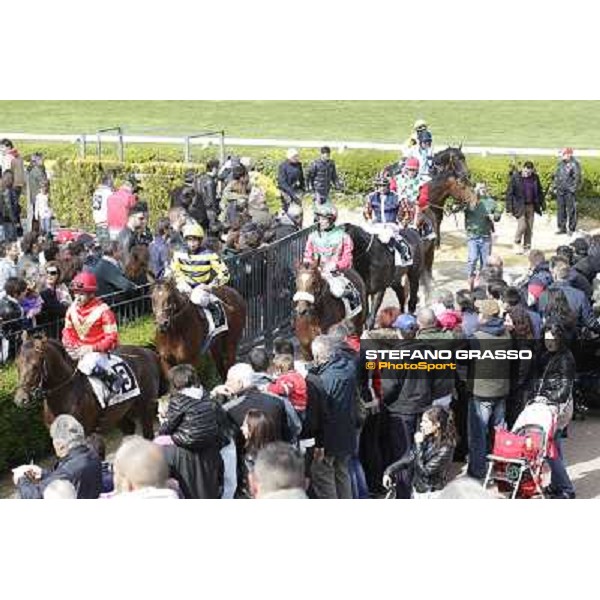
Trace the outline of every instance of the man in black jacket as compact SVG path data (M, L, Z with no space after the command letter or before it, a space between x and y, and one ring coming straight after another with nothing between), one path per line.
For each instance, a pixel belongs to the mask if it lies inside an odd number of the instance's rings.
M46 470L34 465L24 465L13 469L13 480L22 499L41 499L45 488L52 482L61 479L66 479L76 487L78 499L94 499L99 497L102 487L102 470L101 461L93 450L86 445L84 430L82 426L73 416L64 414L57 417L50 427L50 434L58 461L54 469Z
M283 210L285 213L292 202L301 205L301 199L300 194L305 191L305 184L303 168L299 158L299 154L296 149L290 148L287 153L287 159L280 164L278 172L278 187L281 193L282 205Z
M518 219L518 225L514 241L516 254L520 254L529 251L531 247L533 222L535 213L542 215L545 208L544 195L540 180L531 161L526 161L521 171L515 169L512 173L506 195L506 211ZM523 241L523 248L519 247Z
M206 211L209 231L219 231L219 224L218 219L220 212L220 199L218 193L218 179L219 161L215 159L210 159L206 165L206 171L197 178L195 187L201 201Z
M131 250L135 245L143 245L148 246L152 241L152 235L147 226L148 218L148 205L144 202L138 202L131 208L126 227L118 233L117 241L120 243L122 260L124 264L128 263Z
M97 296L101 297L119 292L126 292L134 290L136 288L135 284L124 275L120 262L121 252L121 247L118 241L108 241L103 243L102 250L102 258L90 266L85 268L96 275L98 287Z
M318 204L328 202L331 187L334 186L338 189L341 188L336 169L335 162L330 158L331 152L330 147L324 146L321 150L321 156L311 164L307 176L307 181L308 189L314 192L315 196L315 202Z

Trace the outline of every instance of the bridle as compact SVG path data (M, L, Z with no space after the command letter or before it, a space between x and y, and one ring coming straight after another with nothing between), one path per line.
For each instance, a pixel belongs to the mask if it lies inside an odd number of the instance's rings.
M175 288L170 296L170 300L163 309L160 314L155 315L157 324L168 327L189 308L190 302L189 300L183 299L179 307L177 302L179 295L178 291ZM159 319L160 316L165 317L164 321L161 323ZM172 297L175 300L171 300Z
M30 396L34 402L46 400L44 399L60 390L71 382L76 377L79 372L76 365L71 373L67 378L67 379L50 389L44 389L44 384L48 379L49 371L46 357L44 355L41 362L41 367L39 371L39 378L37 384L29 390L23 384L19 384L16 388L26 392L28 396Z

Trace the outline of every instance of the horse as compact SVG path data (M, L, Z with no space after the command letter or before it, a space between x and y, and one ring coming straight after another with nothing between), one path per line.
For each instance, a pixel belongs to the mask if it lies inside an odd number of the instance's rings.
M461 180L468 180L469 174L465 156L462 150L462 145L458 147L449 147L436 153L432 158L432 164L431 173L432 177L443 174L451 174Z
M151 295L152 308L157 328L155 344L165 374L172 366L184 363L192 364L198 366L205 350L209 349L219 375L224 380L228 370L236 361L237 348L242 336L246 318L247 306L243 297L234 288L223 286L213 290L214 295L222 301L228 322L228 330L214 338L207 348L208 324L204 313L185 295L178 290L173 279L169 278L154 284Z
M322 333L327 332L330 327L344 320L346 312L343 301L331 294L328 283L322 275L318 263L311 264L303 263L298 268L296 279L296 294L294 298L294 330L300 345L304 360L312 360L311 344L315 337ZM351 320L358 334L362 333L365 322L367 303L366 286L360 275L353 269L348 269L342 273L353 283L360 293L362 306L362 311Z
M344 227L346 232L351 238L354 244L353 261L354 267L366 284L366 292L370 299L370 307L367 327L372 328L387 288L391 287L397 295L400 308L404 312L406 305L406 296L403 280L406 275L409 286L408 311L414 312L418 302L418 294L420 281L426 276L426 268L424 248L425 244L416 230L408 228L402 231L411 251L413 264L409 266L396 266L394 253L387 244L382 243L376 233L369 233L357 225L346 223ZM428 247L433 247L433 242L428 242Z
M23 342L16 361L19 382L15 394L14 401L17 406L26 408L43 399L44 421L48 427L59 414L70 414L79 421L88 435L96 431L105 431L117 424L125 436L135 433L135 417L141 422L142 434L147 439L153 439L153 424L156 413L156 403L159 396L166 392L166 384L161 372L158 356L150 349L131 346L121 346L112 353L124 359L135 374L141 394L114 406L106 408L101 407L86 376L80 372L75 361L69 356L61 343L45 336L34 338L23 332Z
M429 210L425 212L431 214L436 218L433 221L436 234L436 247L440 248L441 238L441 224L444 214L444 205L446 200L451 197L458 201L464 206L468 206L472 208L477 205L479 200L474 189L467 180L459 178L456 174L443 173L434 177L428 182Z

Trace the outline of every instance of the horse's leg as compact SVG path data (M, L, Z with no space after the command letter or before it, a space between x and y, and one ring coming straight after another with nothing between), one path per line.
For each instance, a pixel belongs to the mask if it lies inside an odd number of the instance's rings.
M419 276L418 272L414 270L410 270L408 275L408 279L410 288L409 293L408 309L410 313L414 313L416 309L419 299L418 295L419 287Z
M382 303L385 292L385 290L376 292L373 296L373 300L370 312L367 321L367 329L369 330L373 328L375 324L377 313Z
M397 297L400 311L404 313L406 306L406 295L404 285L404 275L401 275L398 280L395 280L392 285L392 289L393 289Z

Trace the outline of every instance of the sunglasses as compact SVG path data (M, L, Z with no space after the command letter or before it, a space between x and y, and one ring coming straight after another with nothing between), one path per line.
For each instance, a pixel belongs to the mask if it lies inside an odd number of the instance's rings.
M52 270L48 270L50 271L46 271L46 275L53 276L60 274L57 272L59 271Z

